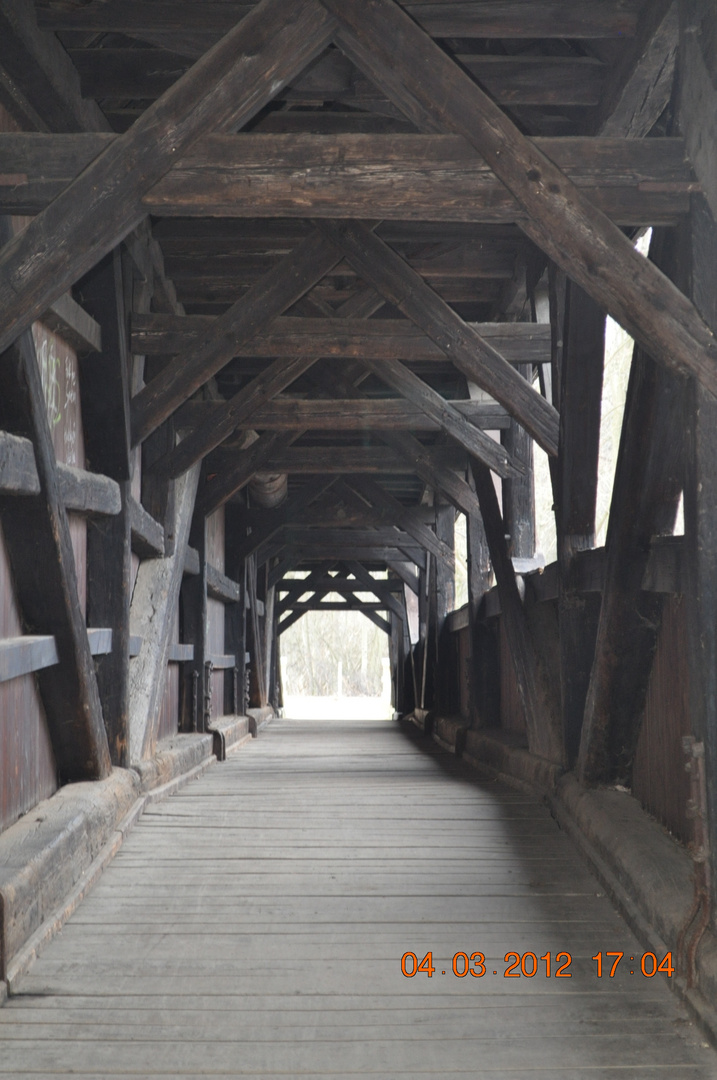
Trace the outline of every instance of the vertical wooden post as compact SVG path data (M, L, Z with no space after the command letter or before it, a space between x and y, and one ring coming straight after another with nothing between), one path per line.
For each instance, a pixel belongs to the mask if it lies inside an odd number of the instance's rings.
M434 708L446 709L450 700L448 680L452 669L449 656L446 624L447 616L455 608L455 589L454 568L442 559L429 555L432 563L431 605L433 614L430 640L432 675L432 703ZM453 552L455 547L455 508L439 497L436 508L436 534L438 539Z
M181 710L182 730L205 732L205 696L207 692L207 674L206 670L207 652L207 536L206 517L199 511L195 513L190 532L189 542L199 553L199 574L184 577L181 589L181 609L184 641L194 646L193 662L184 666L184 681Z
M501 603L502 616L515 670L517 688L525 711L528 733L529 748L532 752L558 763L562 763L562 741L559 735L557 707L547 673L540 664L528 623L505 537L505 530L491 473L474 462L472 468Z
M687 561L687 592L690 710L695 737L704 742L710 846L711 851L712 897L717 896L717 784L717 399L691 379L687 395L686 424L688 442L684 492L685 534ZM717 225L703 197L693 197L692 228L692 298L705 319L717 330L717 267L714 254L717 249Z
M245 691L246 619L246 599L245 560L238 552L238 541L242 534L240 527L243 507L226 503L225 516L225 568L229 577L242 585L240 602L225 605L225 650L236 657L231 685L225 685L225 712L243 716L246 710Z
M81 399L86 455L92 469L117 479L120 483L122 506L120 514L114 517L87 520L87 617L89 626L113 628L112 652L96 660L97 679L112 763L123 768L129 767L129 666L131 565L129 425L129 370L122 262L119 250L114 250L80 283L79 292L84 306L100 325L102 334L102 351L80 358Z
M535 501L533 459L533 440L523 426L512 420L510 426L502 432L502 443L509 455L527 471L522 476L502 481L503 489L503 515L506 531L509 536L509 552L513 558L532 558L535 553ZM532 369L531 365L518 365L517 370L527 380L531 379Z
M493 575L488 544L482 518L479 514L467 515L467 540L468 586L470 621L470 674L471 724L475 727L487 722L492 710L486 698L487 681L485 677L491 669L495 670L496 661L490 632L478 624L478 611L483 598L491 586Z
M559 299L556 286L555 301L556 319L564 311L563 325L553 328L554 353L560 352L561 434L556 474L559 497L556 503L556 526L558 546L558 606L560 637L560 670L563 734L567 762L572 765L577 757L595 644L600 603L598 596L579 593L570 578L574 554L594 546L606 314L586 293L572 282L568 282Z

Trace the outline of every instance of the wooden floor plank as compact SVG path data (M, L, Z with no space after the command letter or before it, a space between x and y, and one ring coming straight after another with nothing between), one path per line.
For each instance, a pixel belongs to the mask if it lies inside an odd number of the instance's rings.
M172 1077L313 1077L327 1080L372 1076L390 1080L480 1076L480 1080L635 1079L705 1080L717 1076L717 1056L703 1042L661 977L646 979L638 969L642 949L543 806L526 796L474 778L453 757L419 746L392 723L277 721L234 756L144 815L97 886L27 974L0 1013L0 1076L50 1080L69 1075L108 1080ZM549 953L571 952L570 979L504 977L508 951ZM458 978L452 971L453 956L460 951L485 953L485 976ZM436 974L404 978L399 961L406 950L421 956L432 949ZM593 954L615 947L627 955L615 979L596 978Z

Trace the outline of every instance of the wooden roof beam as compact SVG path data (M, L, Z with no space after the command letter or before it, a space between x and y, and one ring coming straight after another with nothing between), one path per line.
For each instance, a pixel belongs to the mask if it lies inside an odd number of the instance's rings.
M694 374L706 388L717 394L717 341L694 306L655 266L637 252L628 238L585 196L549 158L530 142L492 100L391 0L321 0L341 25L334 39L341 48L422 130L437 132L451 130L464 136L487 161L528 215L519 222L525 233L598 302L657 360L681 374Z
M557 412L502 356L443 301L406 262L364 225L358 222L322 222L318 227L342 250L361 276L368 281L441 348L463 374L497 399L516 420L520 422L546 452L553 455L557 453L559 421ZM406 386L408 380L392 371L393 385L400 381Z
M305 67L327 45L335 24L333 18L314 0L263 0L252 13L194 65L171 89L142 114L130 130L107 147L80 176L0 252L0 352L7 348L47 308L141 221L146 211L141 206L141 197L173 166L200 136L223 126L240 127L276 94L277 89Z

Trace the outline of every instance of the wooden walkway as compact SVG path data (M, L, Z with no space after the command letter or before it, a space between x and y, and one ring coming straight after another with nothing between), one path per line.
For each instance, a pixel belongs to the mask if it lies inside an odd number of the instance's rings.
M468 1077L486 1080L671 1078L677 1080L717 1077L716 1061L659 976L646 980L627 959L643 952L544 808L528 797L471 778L454 759L416 744L391 723L279 721L234 757L145 814L94 891L23 981L20 993L0 1009L0 1076L50 1078L73 1074L86 1078L225 1077L418 1078ZM522 977L505 978L504 954L571 952L571 978ZM457 978L450 967L455 953L481 950L486 956L486 976ZM407 979L401 974L400 957L409 950L421 958L431 949L437 971ZM609 949L626 952L616 979L596 978L592 955Z

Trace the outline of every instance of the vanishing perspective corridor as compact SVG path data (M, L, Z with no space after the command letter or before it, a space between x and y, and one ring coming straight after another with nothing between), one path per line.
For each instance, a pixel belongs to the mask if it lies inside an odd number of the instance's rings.
M45 951L0 1012L0 1075L47 1080L70 1074L89 1078L220 1077L478 1077L482 1080L649 1078L680 1080L716 1077L715 1056L665 984L666 975L644 978L639 965L644 951L546 810L533 798L478 778L456 759L390 722L330 722L278 720L236 754L145 813L92 893ZM404 977L400 959L409 951L420 961L431 951L435 973ZM477 951L485 954L485 976L453 974L454 954L466 953L471 969L478 971ZM613 979L605 953L624 952ZM563 951L573 959L562 977L556 977ZM514 977L506 976L512 951L520 956ZM603 953L602 977L591 957Z

